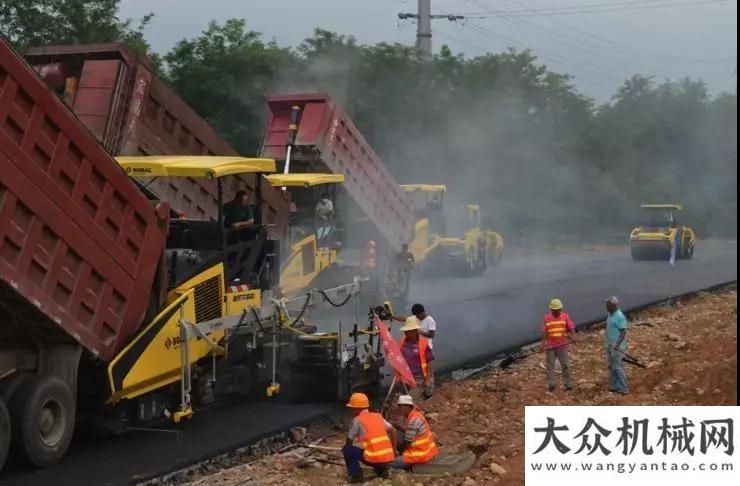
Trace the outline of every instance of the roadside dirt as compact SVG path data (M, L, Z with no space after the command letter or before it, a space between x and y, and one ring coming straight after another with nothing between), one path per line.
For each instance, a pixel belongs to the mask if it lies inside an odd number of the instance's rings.
M651 308L630 316L629 353L648 365L645 369L627 366L632 393L626 397L609 393L603 341L603 325L578 333L578 343L571 348L570 357L574 375L575 391L567 393L562 390L547 393L542 354L536 354L520 360L508 368L462 381L442 384L434 396L422 405L441 448L452 451L472 450L478 458L476 465L465 474L434 478L395 472L390 480L373 479L369 484L404 485L524 485L523 439L524 405L735 405L737 401L737 290L733 288L716 293L704 293L675 304ZM193 485L274 485L279 484L325 486L346 483L341 455L324 449L307 455L275 454L253 463L211 473L187 483ZM322 446L340 447L344 439L342 425L338 423L334 430L308 430L309 437L327 437Z

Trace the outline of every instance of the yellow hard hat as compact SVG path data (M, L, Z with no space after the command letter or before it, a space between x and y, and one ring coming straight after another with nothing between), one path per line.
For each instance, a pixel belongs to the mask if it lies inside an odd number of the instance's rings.
M353 393L350 397L349 401L346 406L350 408L363 409L369 408L370 404L369 405L369 400L366 394L362 393Z
M405 324L399 329L403 332L417 330L421 329L421 324L418 318L411 316L406 319Z
M563 304L560 299L554 298L550 301L549 308L552 310L560 310L564 308Z

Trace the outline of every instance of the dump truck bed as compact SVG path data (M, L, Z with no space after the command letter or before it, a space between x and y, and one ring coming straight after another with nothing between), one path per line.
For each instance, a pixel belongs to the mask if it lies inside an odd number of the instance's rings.
M345 175L344 187L352 198L374 224L378 234L383 235L392 247L399 249L402 243L411 241L414 222L414 216L410 201L392 175L346 113L326 94L285 94L269 96L268 103L271 112L266 133L263 140L260 156L281 161L286 160L286 146L290 113L293 106L298 106L301 110L296 140L291 159L291 172L331 172Z
M157 76L155 70L147 60L136 56L124 46L119 44L84 45L32 48L25 54L28 60L42 76L67 102L80 119L112 154L119 156L165 155L216 155L233 156L240 155ZM184 178L159 178L141 181L160 198L191 219L217 219L217 193L214 181ZM263 214L263 222L274 224L276 233L283 234L289 214L289 202L281 191L265 184L261 189ZM229 177L224 180L224 196L228 201L240 188L254 194L257 176L247 174ZM65 80L74 80L71 85L65 88Z
M164 251L169 209L166 204L153 205L137 188L118 165L90 133L13 49L5 38L0 35L0 302L3 313L0 323L0 342L7 343L27 338L76 341L93 354L104 360L112 358L141 326L150 301L159 263Z

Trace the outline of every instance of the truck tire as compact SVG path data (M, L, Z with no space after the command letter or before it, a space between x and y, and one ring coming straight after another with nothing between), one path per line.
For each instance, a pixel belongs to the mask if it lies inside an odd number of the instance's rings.
M10 446L11 436L11 425L9 412L2 398L0 398L0 470L1 472L7 458Z
M28 377L16 391L9 405L13 425L12 434L14 448L20 459L40 468L48 467L60 461L65 455L71 442L75 426L75 399L68 384L62 379L47 375Z

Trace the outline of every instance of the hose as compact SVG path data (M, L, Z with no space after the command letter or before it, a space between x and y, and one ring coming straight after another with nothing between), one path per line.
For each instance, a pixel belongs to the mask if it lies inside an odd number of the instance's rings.
M259 315L254 307L250 308L250 309L262 333L263 333L270 336L274 336L278 334L277 330L272 332L266 330L259 316ZM279 325L279 327L277 328L283 327ZM245 312L246 314L246 309Z
M305 313L309 306L310 302L312 298L312 294L308 293L307 296L306 300L299 314L295 319L290 325L289 328L294 328L297 323L302 319ZM287 313L286 311L286 315L287 317Z
M347 304L347 302L353 297L352 293L348 293L347 297L340 303L338 304L332 301L330 297L328 295L324 290L319 290L319 291L329 304L336 308L341 307L342 307Z

